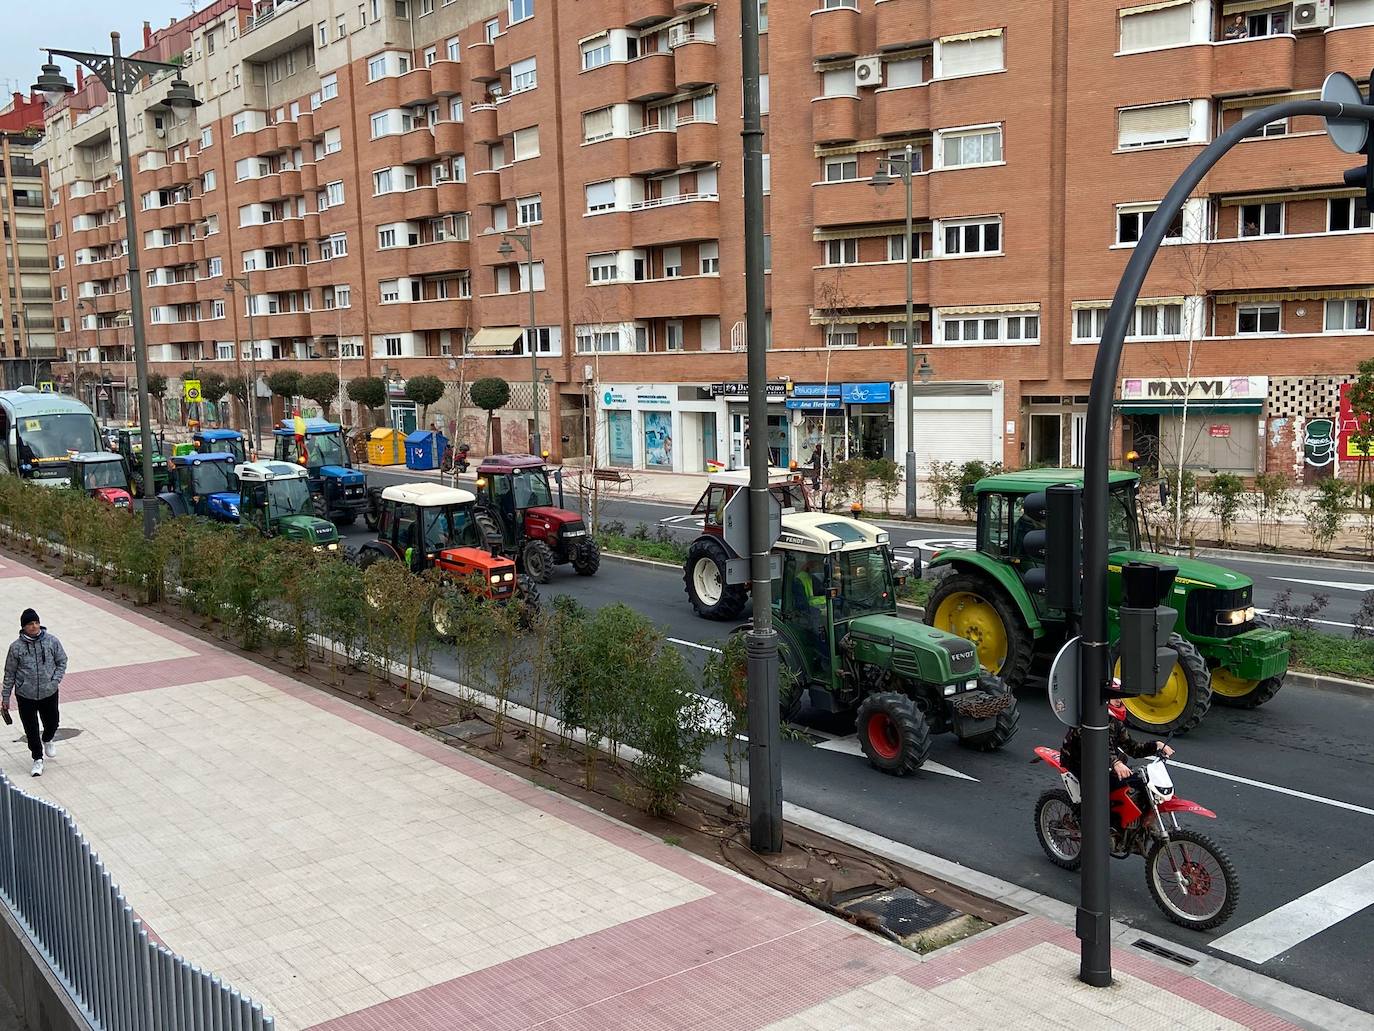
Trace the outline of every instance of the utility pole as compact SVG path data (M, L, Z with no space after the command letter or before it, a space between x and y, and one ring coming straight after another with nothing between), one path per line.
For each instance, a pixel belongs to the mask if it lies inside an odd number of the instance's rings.
M752 624L746 638L748 697L750 843L754 852L780 853L783 843L783 811L780 730L778 641L772 622L769 522L769 460L767 424L767 343L764 253L762 139L758 3L748 0L741 3L743 92L744 96L743 139L746 317L749 429L749 523Z
M497 253L507 259L515 253L509 241L513 239L521 244L526 253L528 308L528 338L526 342L530 357L531 409L532 433L530 439L530 450L533 455L543 457L539 424L539 371L537 361L537 338L534 288L533 229L531 225L522 232L508 231L503 234L503 241Z

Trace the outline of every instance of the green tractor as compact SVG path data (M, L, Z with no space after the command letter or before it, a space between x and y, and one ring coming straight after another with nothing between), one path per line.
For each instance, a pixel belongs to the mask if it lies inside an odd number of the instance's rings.
M123 458L135 496L143 496L143 456L144 440L140 429L136 427L125 427L118 430L116 436L116 452ZM163 452L163 442L155 434L152 441L155 493L162 493L168 490L171 478L169 463Z
M1167 603L1178 611L1177 631L1170 639L1178 659L1168 683L1158 694L1125 698L1129 724L1160 736L1192 730L1204 718L1212 702L1249 708L1268 702L1281 687L1289 662L1289 634L1263 626L1256 616L1251 578L1212 564L1142 550L1141 522L1137 502L1139 476L1132 472L1112 471L1109 476L1109 618L1113 645L1119 636L1117 609L1122 599L1121 566L1130 561L1162 563L1178 567L1178 575ZM1024 684L1036 654L1052 654L1062 646L1070 632L1065 612L1048 607L1044 593L1043 560L1026 547L1026 535L1043 527L1045 490L1057 484L1082 485L1081 469L1035 469L989 476L977 482L977 550L946 550L929 564L949 570L926 604L926 622L975 642L982 663L1014 690Z
M308 470L294 463L271 461L245 463L237 469L240 493L238 505L240 526L252 527L267 537L279 536L312 544L316 550L342 554L338 530L334 523L313 515Z
M994 676L981 673L975 648L962 638L896 615L896 586L887 534L864 522L821 512L785 514L774 556L780 563L780 577L772 582L772 623L779 636L781 717L795 720L808 700L814 710L855 717L859 744L872 766L895 775L913 774L925 762L933 733L953 732L962 745L986 751L1001 748L1018 730L1019 716L1015 696Z

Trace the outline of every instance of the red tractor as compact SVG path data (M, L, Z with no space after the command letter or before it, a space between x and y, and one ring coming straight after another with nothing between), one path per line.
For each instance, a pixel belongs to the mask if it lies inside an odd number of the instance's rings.
M549 583L555 565L571 564L578 575L592 576L599 568L600 554L596 541L590 536L580 515L564 508L561 476L557 476L558 505L554 506L548 472L542 459L534 456L501 454L484 457L477 470L478 520L486 534L488 546L515 559L523 571L537 583Z
M119 455L107 452L85 452L72 455L69 460L70 486L114 508L133 511L131 488L123 460Z
M702 517L702 533L690 546L684 569L685 590L694 609L702 617L718 620L734 620L742 614L748 601L748 583L729 583L726 574L727 562L746 557L731 553L724 540L724 518L726 503L739 492L749 489L749 470L713 473L708 480L708 487L691 512ZM778 499L783 514L812 511L811 503L800 474L774 468L769 473L769 491Z

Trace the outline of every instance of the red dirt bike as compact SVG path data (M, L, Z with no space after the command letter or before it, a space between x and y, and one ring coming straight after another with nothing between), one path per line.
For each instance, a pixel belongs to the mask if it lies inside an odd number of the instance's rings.
M1109 795L1113 821L1111 852L1116 859L1140 854L1146 861L1146 883L1155 902L1172 922L1197 931L1215 928L1230 918L1239 900L1239 878L1229 857L1206 836L1180 827L1176 814L1189 813L1215 819L1216 814L1194 802L1176 797L1165 758L1157 755L1134 768L1145 784L1144 811L1124 784ZM1036 755L1060 774L1064 786L1044 792L1036 804L1034 818L1037 837L1048 858L1063 869L1078 870L1081 860L1080 790L1077 778L1061 764L1058 750L1042 746L1035 749Z

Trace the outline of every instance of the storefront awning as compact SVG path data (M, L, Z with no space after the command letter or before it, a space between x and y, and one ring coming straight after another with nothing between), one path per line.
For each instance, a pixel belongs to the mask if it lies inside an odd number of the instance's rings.
M814 146L814 156L819 157L838 156L877 151L891 151L902 150L908 144L918 147L923 144L931 142L933 138L932 133L926 132L902 137L875 138L848 144L821 146Z
M979 305L943 307L939 309L941 316L979 315L987 313L1037 312L1040 307L1038 302Z
M1374 285L1369 286L1338 289L1280 290L1225 293L1216 293L1214 300L1219 304L1256 303L1274 303L1286 301L1317 301L1343 299L1364 299L1374 296Z
M1112 303L1110 299L1104 300L1085 300L1072 302L1072 310L1105 310L1110 308ZM1182 296L1171 296L1167 297L1142 297L1138 299L1137 305L1150 305L1183 304L1187 299Z
M510 351L521 338L524 331L519 327L492 327L479 330L466 347L466 354L496 354Z
M840 228L820 229L813 230L813 240L819 242L834 240L875 238L891 236L902 236L905 232L905 222L891 222L889 223L874 223ZM926 232L932 230L932 224L929 220L913 222L913 233Z
M1224 207L1231 207L1249 204L1278 203L1318 199L1360 197L1364 196L1364 189L1331 188L1327 189L1313 189L1264 194L1227 196L1220 199L1219 204Z
M828 325L874 325L892 323L904 323L906 318L905 309L888 309L856 313L848 312L838 315L813 311L810 318L810 323L817 326ZM914 322L930 322L930 312L916 311L914 315Z
M1190 400L1187 407L1189 415L1234 415L1238 414L1257 415L1261 412L1263 402L1257 399L1248 398L1235 401L1220 399ZM1142 414L1171 415L1183 413L1183 399L1167 401L1156 398L1142 399L1123 399L1115 401L1115 408L1126 414Z

